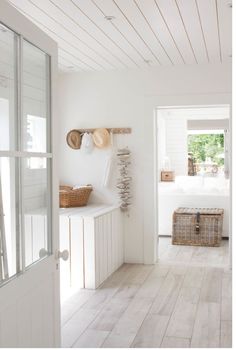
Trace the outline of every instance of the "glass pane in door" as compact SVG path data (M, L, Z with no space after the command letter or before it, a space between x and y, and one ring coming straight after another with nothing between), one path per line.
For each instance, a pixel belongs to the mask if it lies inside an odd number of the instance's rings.
M37 152L50 152L50 143L47 137L49 130L50 123L49 122L50 110L49 98L50 100L49 85L49 74L50 70L49 63L49 56L39 49L30 43L24 40L23 43L23 111L22 132L23 138L22 142L24 151Z
M25 260L25 266L28 266L51 253L50 242L50 216L51 218L50 207L50 159L33 157L29 158L25 158L21 159L22 192L22 202L24 222Z
M17 192L16 179L16 165L17 161L13 158L7 157L1 157L0 160L0 254L0 284L17 273L20 269L20 264L19 251L16 250L17 245L19 248L19 221L18 208L16 205Z
M24 227L25 265L26 267L46 256L51 253L51 229L50 225L51 211L50 174L51 159L46 157L46 153L50 153L50 72L50 59L48 55L27 41L23 40L23 54L22 58L23 64L23 85L22 89L23 95L23 112L21 120L22 140L21 140L23 151L45 153L45 157L39 156L23 158L21 162L22 190L22 203L24 219Z
M16 107L16 81L17 67L16 69L17 42L17 38L16 34L0 23L0 150L14 150L15 146L15 133Z
M0 165L0 285L10 277L22 271L33 263L51 254L51 160L50 145L50 57L39 49L0 24ZM34 158L31 153L35 152Z

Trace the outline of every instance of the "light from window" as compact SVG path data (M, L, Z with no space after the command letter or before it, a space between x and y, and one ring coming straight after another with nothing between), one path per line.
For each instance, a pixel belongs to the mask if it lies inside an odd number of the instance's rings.
M27 150L31 152L46 152L46 118L40 117L39 116L27 115ZM27 166L31 169L39 169L46 168L46 159L44 158L30 158L29 157Z

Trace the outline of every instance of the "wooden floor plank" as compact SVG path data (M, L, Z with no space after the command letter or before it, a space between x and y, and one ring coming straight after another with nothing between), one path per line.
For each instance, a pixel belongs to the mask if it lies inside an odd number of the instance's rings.
M121 336L118 334L110 334L106 339L102 345L101 347L104 348L129 348L133 341L135 337L135 335L131 333L129 333Z
M160 347L168 324L169 316L164 316L153 314L147 316L143 323L132 344L131 347L136 348L156 348Z
M175 261L186 262L186 263L190 261L191 261L194 251L194 248L196 247L190 246L180 246L180 247L179 251L175 257Z
M138 270L136 265L134 265L124 264L120 269L110 276L110 278L106 281L103 284L100 288L98 288L88 301L83 305L83 309L90 310L94 310L98 311L105 307L108 302L112 299L122 285L123 286L126 282L127 278L132 277L133 275L138 273Z
M171 267L167 266L156 266L152 271L151 273L144 282L139 289L136 295L137 297L144 298L146 297L154 299L159 291Z
M89 326L89 329L97 330L102 331L112 331L112 330L117 322L128 306L130 300L126 299L113 298L103 309Z
M190 287L201 288L203 280L205 273L205 269L204 267L190 266L187 271L185 277L183 285L183 287Z
M223 273L222 283L221 302L221 320L226 321L232 321L232 272L230 271L228 271Z
M76 314L74 314L68 322L62 328L62 347L66 348L70 347L74 346L73 345L87 328L94 319L96 316L96 312L92 311L88 312L87 311L85 312L79 309Z
M122 285L117 291L115 295L116 298L129 299L131 300L135 295L138 291L141 286L140 284L132 284L127 282L127 283Z
M192 335L195 318L201 290L204 273L204 269L200 267L189 267L187 271L179 293L172 315L171 315L166 334L167 337L176 338L183 338L190 339Z
M203 302L216 303L220 303L221 299L221 292L222 284L223 270L220 268L206 268L206 272L203 281L203 285L200 297L200 300Z
M116 292L116 291L119 287L115 288L98 290L82 307L83 310L95 311L99 311L103 309L102 308L106 306L106 305L111 299Z
M200 293L200 288L190 287L183 287L181 289L172 314L171 315L170 319L166 333L166 336L171 337L191 338L195 321L198 304Z
M109 334L109 332L107 331L101 331L88 329L83 333L73 346L75 348L100 348L106 338Z
M189 348L190 346L190 339L185 338L167 337L165 336L162 342L161 347L162 348L178 348L180 349L185 348Z
M206 347L207 348L216 348L220 347L220 304L218 303L204 302L200 302L198 306L193 332L191 343L191 347L198 348Z
M86 290L82 289L70 297L70 299L62 304L61 311L62 309L61 316L61 324L64 325L80 307L84 305L91 297L91 296L95 294L95 291L93 290Z
M183 271L175 267L170 270L162 286L159 291L155 300L151 308L150 313L165 316L170 316L172 313L174 309L175 305L177 299L184 279L184 275L182 273L178 274L177 272L179 272Z
M181 248L181 246L177 245L172 245L170 244L164 252L160 252L159 257L160 260L163 261L174 261Z
M114 295L115 298L125 298L132 299L135 295L141 286L150 274L154 268L154 266L152 265L147 265L135 264L130 272L123 281L118 289Z
M195 247L194 251L192 256L191 263L200 263L204 265L208 264L207 263L208 255L209 248L207 247Z
M126 348L130 347L139 329L149 310L152 303L152 298L145 298L135 297L132 301L129 306L119 320L110 334L107 338L103 345L103 347L109 348L118 347L122 348Z
M149 347L177 348L196 347L230 347L232 343L232 272L227 268L228 241L223 241L221 248L174 246L170 245L170 238L160 240L163 251L159 253L161 257L156 265L125 264L106 280L100 288L95 291L81 290L64 303L62 333L62 347L101 347L108 348Z
M177 302L177 304L174 311L170 318L169 324L166 332L166 336L168 337L172 337L191 338L193 330L197 308L197 304L195 304L190 302L180 301L182 302Z
M221 329L220 344L221 348L231 348L232 346L232 321L221 321Z
M127 280L126 281L130 282L128 283L137 284L143 284L146 279L150 274L153 271L154 267L153 265L147 265L137 264L136 267L137 270L134 272L132 276L128 276Z

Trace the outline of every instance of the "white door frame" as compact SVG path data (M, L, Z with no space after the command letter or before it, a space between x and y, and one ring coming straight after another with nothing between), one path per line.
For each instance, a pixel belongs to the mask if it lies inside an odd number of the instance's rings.
M51 89L50 93L51 131L51 153L49 154L18 152L12 152L10 156L41 156L51 158L52 156L51 176L53 180L51 186L51 190L52 196L51 200L52 204L52 252L55 252L59 247L59 224L58 185L57 144L58 130L56 118L56 95L57 61L58 55L56 43L35 25L19 12L5 0L0 0L0 23L1 23L32 44L37 47L50 56L50 79ZM60 287L58 263L53 254L36 263L29 269L13 278L7 283L0 287L0 323L6 308L11 311L5 321L10 325L4 335L7 343L1 342L1 333L0 336L0 346L10 346L16 347L20 345L24 348L24 334L22 334L20 326L17 329L17 322L25 323L27 317L19 311L21 298L25 297L26 287L30 290L37 295L37 290L33 290L33 286L45 279L45 276L54 276L54 279L51 278L52 287L58 290L53 301L49 295L49 301L53 302L53 315L49 315L57 320L49 331L51 331L53 340L44 339L44 347L60 347ZM9 152L1 151L0 156L9 156ZM28 312L37 322L37 315L32 315L30 308ZM25 333L29 332L26 325L22 324ZM32 345L27 344L26 346L34 346L34 340L31 335ZM33 332L37 338L37 330ZM45 300L47 301L47 295L44 295ZM11 337L16 339L14 343ZM27 299L24 304L27 306ZM15 317L19 316L19 320ZM17 336L14 332L18 332ZM31 301L32 306L34 301ZM37 304L37 299L34 303Z
M230 140L230 162L229 166L230 172L230 206L229 221L230 219L229 226L229 262L228 264L229 268L232 268L232 239L233 225L232 208L233 198L234 194L232 190L233 184L233 151L232 147L234 130L233 131L232 119L232 115L231 104L213 104L215 105L208 104L204 105L200 104L201 105L183 105L175 106L177 105L169 106L160 106L155 108L153 121L154 131L154 226L155 230L154 230L156 237L155 236L156 248L156 261L158 261L158 241L159 237L158 226L158 183L157 178L159 169L158 168L158 131L157 127L158 123L158 110L179 109L206 108L210 108L229 107L229 116L230 124L229 122Z

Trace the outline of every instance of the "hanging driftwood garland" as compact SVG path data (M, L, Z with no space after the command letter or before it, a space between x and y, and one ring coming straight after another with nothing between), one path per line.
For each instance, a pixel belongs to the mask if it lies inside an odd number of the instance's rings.
M130 158L130 151L127 147L123 149L118 149L117 154L118 160L118 164L120 176L118 179L117 183L117 187L119 191L119 196L121 200L121 210L126 212L131 204L131 202L130 187L132 178L129 174L129 167L131 163Z

